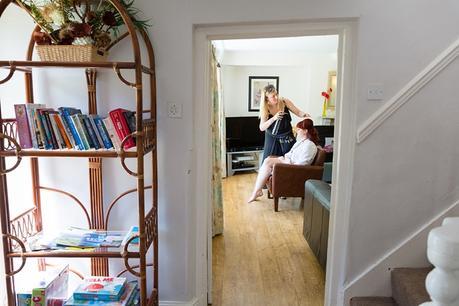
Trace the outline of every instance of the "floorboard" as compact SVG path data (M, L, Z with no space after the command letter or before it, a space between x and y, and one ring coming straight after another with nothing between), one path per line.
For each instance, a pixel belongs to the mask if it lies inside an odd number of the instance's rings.
M300 199L281 199L279 205L279 212L274 213L272 200L267 199L266 194L258 200L249 204L246 202L256 177L255 173L248 174L237 174L223 180L224 213L224 234L213 237L213 306L263 306L267 305L280 306L286 305L291 306L323 306L324 294L324 273L302 235L303 217L303 211L300 207Z

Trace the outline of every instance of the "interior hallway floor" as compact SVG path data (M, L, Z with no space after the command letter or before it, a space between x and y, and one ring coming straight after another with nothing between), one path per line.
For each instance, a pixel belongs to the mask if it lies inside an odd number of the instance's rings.
M293 306L298 305L319 306L323 305L325 280L324 273L305 240L302 234L303 222L303 210L299 208L301 199L288 199L280 200L279 207L279 212L275 213L273 209L273 200L267 199L266 193L255 202L246 203L256 177L256 173L231 175L223 180L224 214L224 234L213 237L213 306L244 305L263 306L267 305L280 306Z

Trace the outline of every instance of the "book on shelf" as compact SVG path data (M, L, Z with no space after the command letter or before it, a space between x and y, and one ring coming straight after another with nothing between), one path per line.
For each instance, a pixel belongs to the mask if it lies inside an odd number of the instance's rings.
M97 300L93 300L75 299L75 294L69 298L65 304L67 306L81 306L86 305L122 306L134 306L140 304L139 292L137 282L129 282L125 284L125 288L118 300L114 301Z
M130 230L128 232L125 236L124 241L123 239L122 245L124 245L134 236L139 235L139 227L137 226L131 226ZM139 245L140 241L141 240L137 237L130 242L130 245L137 246Z
M114 129L117 135L120 140L120 142L122 142L124 138L130 134L131 134L131 131L124 115L123 116L123 112L126 112L127 110L121 108L117 108L109 112L109 116L113 124ZM135 146L135 143L133 137L129 137L125 142L124 145L124 149L128 149Z
M51 150L74 149L80 150L119 149L123 139L132 133L136 131L136 113L125 109L119 108L110 111L107 118L102 118L98 115L91 114L87 115L82 113L80 109L69 107L59 107L57 111L52 108L48 108L43 104L15 104L15 110L17 127L20 144L23 149L29 148ZM135 137L130 136L126 141L124 145L124 149L134 148L136 144Z
M44 271L28 274L27 278L18 283L20 287L16 289L16 297L18 306L28 306L32 305L37 306L58 305L62 305L67 297L68 293L69 266L65 265L48 269Z
M82 285L81 283L73 293L73 298L76 300L88 300L111 301L119 301L122 295L126 288L126 278L120 277L89 277L84 279Z
M128 232L124 231L103 231L83 229L72 227L68 228L68 229L57 234L46 234L42 232L27 239L27 244L28 250L33 251L58 250L78 251L83 249L84 250L103 247L114 247L116 248L121 247L127 236Z
M17 129L19 138L19 142L22 148L26 148L25 149L33 147L30 129L29 126L25 104L15 104L14 106L17 125Z

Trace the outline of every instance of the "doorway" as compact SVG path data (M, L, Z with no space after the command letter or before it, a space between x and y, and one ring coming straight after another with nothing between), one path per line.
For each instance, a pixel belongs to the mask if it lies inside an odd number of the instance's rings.
M325 291L325 305L341 305L343 301L340 295L343 283L345 263L349 199L349 190L348 185L352 176L352 159L354 147L355 124L354 97L353 83L354 79L354 64L356 21L347 19L340 21L308 23L304 22L268 24L258 25L234 25L210 27L206 26L197 26L195 30L194 92L194 113L195 133L194 141L195 145L196 176L194 197L196 205L196 242L196 294L202 300L211 290L211 273L212 251L211 231L210 188L211 164L208 157L212 156L210 148L211 133L207 122L210 122L211 108L208 77L209 71L210 42L214 40L244 38L283 37L318 35L339 35L337 82L335 137L335 156L333 161L334 173L333 178L334 186L331 198L331 204L330 233L327 272ZM339 209L335 209L337 202L341 203ZM346 100L346 107L341 107ZM347 162L338 163L340 159Z

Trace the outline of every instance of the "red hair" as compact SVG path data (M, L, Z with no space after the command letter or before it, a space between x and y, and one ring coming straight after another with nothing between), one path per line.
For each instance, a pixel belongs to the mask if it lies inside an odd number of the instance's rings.
M301 121L296 124L296 127L303 130L307 130L308 132L309 139L315 144L317 145L319 141L319 137L317 129L315 128L312 120L308 118L305 119Z

